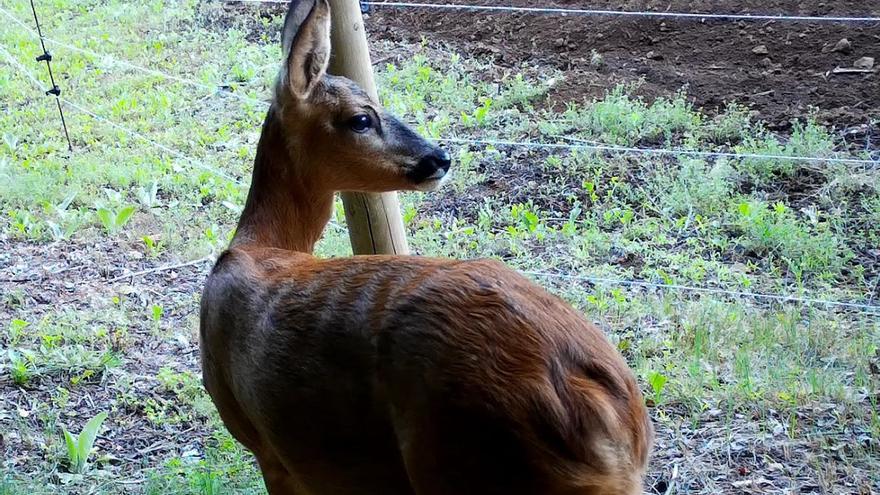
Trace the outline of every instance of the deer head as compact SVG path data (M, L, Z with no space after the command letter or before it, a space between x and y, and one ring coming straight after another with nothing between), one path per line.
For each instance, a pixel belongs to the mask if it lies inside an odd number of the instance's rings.
M286 58L278 78L275 91L275 102L291 160L297 166L296 175L311 188L337 191L382 192L397 190L433 190L438 188L447 176L451 161L447 153L418 135L406 125L388 113L352 80L326 74L330 56L330 7L327 0L294 0L285 19L282 37L282 45Z

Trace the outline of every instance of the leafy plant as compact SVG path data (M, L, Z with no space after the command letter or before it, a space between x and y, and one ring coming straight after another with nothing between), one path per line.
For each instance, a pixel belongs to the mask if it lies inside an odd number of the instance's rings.
M8 349L8 357L10 364L10 371L11 377L14 383L19 386L25 386L31 379L33 375L33 367L29 359L12 349Z
M76 474L81 474L86 470L88 458L92 450L99 431L102 424L107 418L107 412L102 412L97 415L88 421L79 435L75 435L64 429L63 430L67 451L70 472Z
M236 82L246 82L252 80L256 75L256 69L252 66L243 67L237 64L231 68L232 76Z
M15 151L18 145L19 141L18 137L13 134L9 132L3 133L3 140L6 145L10 151Z
M102 225L108 233L113 234L119 231L130 219L133 214L136 210L136 207L131 205L122 208L117 211L110 210L109 208L101 207L97 208L97 215Z
M493 100L490 98L484 98L482 104L470 114L463 112L461 113L462 123L469 127L478 127L483 125L486 121L489 114L489 111L492 106Z
M154 238L148 235L142 236L142 238L148 254L152 257L156 257L163 248L164 244L162 241L154 239Z
M662 401L663 392L668 381L668 377L658 372L652 371L648 373L647 380L653 392L653 400L655 404L660 404Z
M23 334L24 330L30 323L24 320L18 319L13 319L10 323L9 327L8 336L11 344L15 345L19 340Z
M737 225L743 233L740 243L756 255L774 257L783 261L790 272L800 280L804 275L826 273L832 275L839 273L853 254L829 229L827 223L815 222L811 225L797 219L790 209L782 203L776 203L771 207L762 201L741 202L737 207Z
M151 314L153 322L158 324L164 312L163 306L159 305L152 305Z
M137 197L143 206L149 209L159 206L160 202L158 198L158 181L153 181L149 188L141 187L137 188Z

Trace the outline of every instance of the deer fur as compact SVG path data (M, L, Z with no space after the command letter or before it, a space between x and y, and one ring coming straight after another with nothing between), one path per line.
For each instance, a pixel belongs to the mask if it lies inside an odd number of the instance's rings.
M282 40L285 59L258 146L250 192L232 243L218 259L206 283L201 300L200 340L204 384L230 433L255 455L270 495L519 495L635 495L640 489L654 433L639 388L625 361L602 333L569 305L498 261L485 260L462 261L405 256L363 256L323 260L310 254L329 219L336 191L429 190L440 186L450 165L447 154L386 113L353 82L325 74L329 55L330 10L326 0L304 0L291 3ZM363 132L364 115L372 125Z

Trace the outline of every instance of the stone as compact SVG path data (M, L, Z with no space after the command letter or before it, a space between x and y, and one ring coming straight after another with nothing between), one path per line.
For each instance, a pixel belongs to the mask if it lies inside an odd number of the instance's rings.
M752 53L753 53L757 55L766 55L770 52L769 51L768 47L765 45L758 45L752 49Z
M861 57L853 63L853 67L861 69L872 69L876 60L872 57Z
M832 52L848 53L852 50L852 45L850 41L846 38L842 38L842 39L838 41L832 49Z

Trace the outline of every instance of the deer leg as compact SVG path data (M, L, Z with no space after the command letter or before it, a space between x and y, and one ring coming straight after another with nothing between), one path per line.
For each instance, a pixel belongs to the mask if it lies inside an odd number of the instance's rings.
M297 487L294 479L287 470L274 455L264 455L257 455L258 463L262 473L267 490L270 495L302 495L304 492Z

